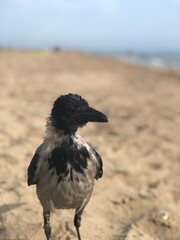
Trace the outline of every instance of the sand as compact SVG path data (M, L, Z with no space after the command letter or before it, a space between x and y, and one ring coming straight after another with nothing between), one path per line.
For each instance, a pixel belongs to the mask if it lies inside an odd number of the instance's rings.
M180 240L180 72L166 69L156 69L144 67L121 61L116 59L70 52L34 52L0 51L0 91L1 95L0 106L0 219L0 240L40 240L45 239L43 229L42 209L36 196L34 186L28 187L26 182L27 168L36 148L42 141L45 129L45 122L50 112L53 101L60 95L71 92L80 94L93 106L107 114L109 118L109 124L90 123L79 131L99 152L104 162L104 177L96 182L92 197L83 214L81 230L82 239L87 240ZM64 240L77 239L73 223L73 210L67 211L56 211L52 216L52 231L54 240L60 239Z

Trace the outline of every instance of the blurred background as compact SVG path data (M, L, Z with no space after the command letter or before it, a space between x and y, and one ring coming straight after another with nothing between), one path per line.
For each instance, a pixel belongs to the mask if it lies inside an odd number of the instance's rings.
M84 0L51 0L53 1L45 0L2 0L0 3L0 47L11 49L45 50L54 48L70 50L75 50L119 56L125 56L134 60L158 66L164 66L180 67L180 1L178 0L149 0L145 1L141 0L136 1L128 0Z
M92 197L83 215L81 231L83 240L180 240L180 124L180 0L136 0L51 0L0 0L0 165L0 240L44 240L42 210L35 193L35 187L28 187L26 183L27 168L36 148L43 142L46 120L49 115L54 100L61 94L76 93L88 100L89 104L108 115L110 123L106 124L91 123L79 130L81 135L94 146L97 151L102 157L104 164L104 177L96 183ZM52 215L52 227L53 239L69 240L76 239L76 234L73 224L73 211L60 211Z

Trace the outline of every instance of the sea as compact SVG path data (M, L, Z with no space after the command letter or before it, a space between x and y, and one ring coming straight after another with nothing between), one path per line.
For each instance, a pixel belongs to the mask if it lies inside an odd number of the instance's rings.
M110 56L113 56L123 60L133 62L142 65L150 66L158 68L164 68L175 69L180 70L180 51L178 52L137 52L128 51L124 52L115 52L107 54Z

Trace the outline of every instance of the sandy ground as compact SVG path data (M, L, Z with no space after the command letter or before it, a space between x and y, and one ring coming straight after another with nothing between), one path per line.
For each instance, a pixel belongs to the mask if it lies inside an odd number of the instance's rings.
M104 162L104 177L96 183L92 197L83 214L81 231L83 240L180 240L180 73L168 70L158 70L137 66L114 59L87 55L79 53L23 52L6 52L0 51L0 58L0 161L0 240L40 240L45 239L42 227L42 210L35 193L35 186L28 187L26 183L26 171L35 149L43 140L46 119L49 115L52 103L59 95L71 92L80 94L89 101L89 104L106 113L109 117L109 124L92 123L79 130L81 134L95 147L102 157ZM53 240L68 240L77 239L73 223L73 211L58 211L52 215Z

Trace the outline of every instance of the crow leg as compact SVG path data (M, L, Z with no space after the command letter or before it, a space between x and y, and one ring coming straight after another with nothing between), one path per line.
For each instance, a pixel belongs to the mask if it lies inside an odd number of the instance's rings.
M78 240L81 240L81 236L80 233L79 228L81 224L81 216L83 212L83 210L80 211L76 210L74 218L74 225L75 227L77 232Z
M47 240L51 240L51 234L50 219L50 211L43 211L44 223L44 230Z

